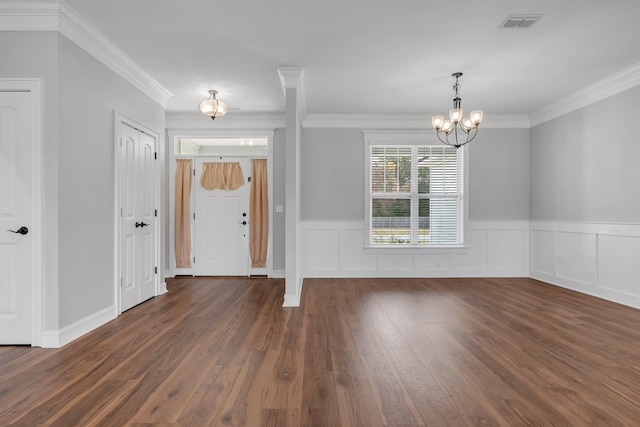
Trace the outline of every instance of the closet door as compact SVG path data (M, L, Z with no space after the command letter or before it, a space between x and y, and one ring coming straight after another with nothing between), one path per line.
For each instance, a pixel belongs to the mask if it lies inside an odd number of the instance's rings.
M154 296L156 292L156 241L157 237L156 216L156 151L157 142L155 138L125 124L121 124L120 172L121 218L120 225L121 234L120 238L121 302L121 311L126 310Z
M249 276L249 253L248 249L249 219L249 183L247 179L249 175L249 160L245 158L222 158L195 158L195 179L193 184L195 188L194 231L194 276ZM243 179L243 185L236 189L221 189L207 190L201 184L204 163L224 163L239 163L242 171Z
M42 231L33 229L32 200L32 178L31 97L28 92L0 92L0 345L10 344L32 344L32 271L34 266L32 256L32 235Z

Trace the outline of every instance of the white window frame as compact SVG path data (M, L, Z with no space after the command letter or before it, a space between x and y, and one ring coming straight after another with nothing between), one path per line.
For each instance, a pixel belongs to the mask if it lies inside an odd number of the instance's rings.
M423 250L449 248L465 248L464 242L468 221L468 175L467 170L468 146L463 146L457 150L463 150L461 161L462 185L461 190L462 212L458 220L458 230L459 242L454 244L417 243L405 244L376 244L371 242L371 146L407 147L428 146L437 146L443 144L438 140L434 131L362 131L364 136L365 165L364 169L365 177L365 221L364 244L365 248L378 249L390 249L395 252L402 249ZM411 178L417 180L416 176Z

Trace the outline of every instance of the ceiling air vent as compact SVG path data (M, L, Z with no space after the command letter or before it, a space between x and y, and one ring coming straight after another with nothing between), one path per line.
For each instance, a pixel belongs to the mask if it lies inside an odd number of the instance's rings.
M540 20L543 16L543 14L539 14L535 15L510 15L500 24L499 28L528 28L532 26L536 22Z

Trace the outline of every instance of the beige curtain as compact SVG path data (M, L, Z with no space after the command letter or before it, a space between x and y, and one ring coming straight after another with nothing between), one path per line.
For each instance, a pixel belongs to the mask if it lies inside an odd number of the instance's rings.
M200 182L202 187L210 191L217 189L235 190L244 185L244 177L239 162L217 162L213 163L209 162L205 162L203 165L203 170Z
M176 159L177 165L175 183L175 246L176 268L191 268L191 219L190 206L192 167L192 159Z
M268 199L267 166L266 159L254 159L252 162L252 180L250 188L250 239L249 246L252 263L252 267L259 268L266 267L266 263L268 246L268 230L269 216Z

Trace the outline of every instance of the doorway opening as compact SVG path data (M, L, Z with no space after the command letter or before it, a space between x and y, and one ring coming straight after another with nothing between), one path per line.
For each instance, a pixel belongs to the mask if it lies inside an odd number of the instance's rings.
M263 132L239 132L205 136L169 134L169 143L174 145L169 150L169 214L168 234L171 240L168 246L169 260L173 275L212 276L270 276L272 272L272 216L266 205L273 199L272 176L273 131ZM255 242L258 240L264 245L263 263L256 263ZM266 162L265 178L254 177L256 162ZM258 198L267 201L263 211L254 209L256 191L261 191ZM186 171L178 172L178 164L189 169L189 179L185 179ZM261 180L267 183L261 190L257 190L257 183ZM256 240L256 227L261 230L262 238Z

